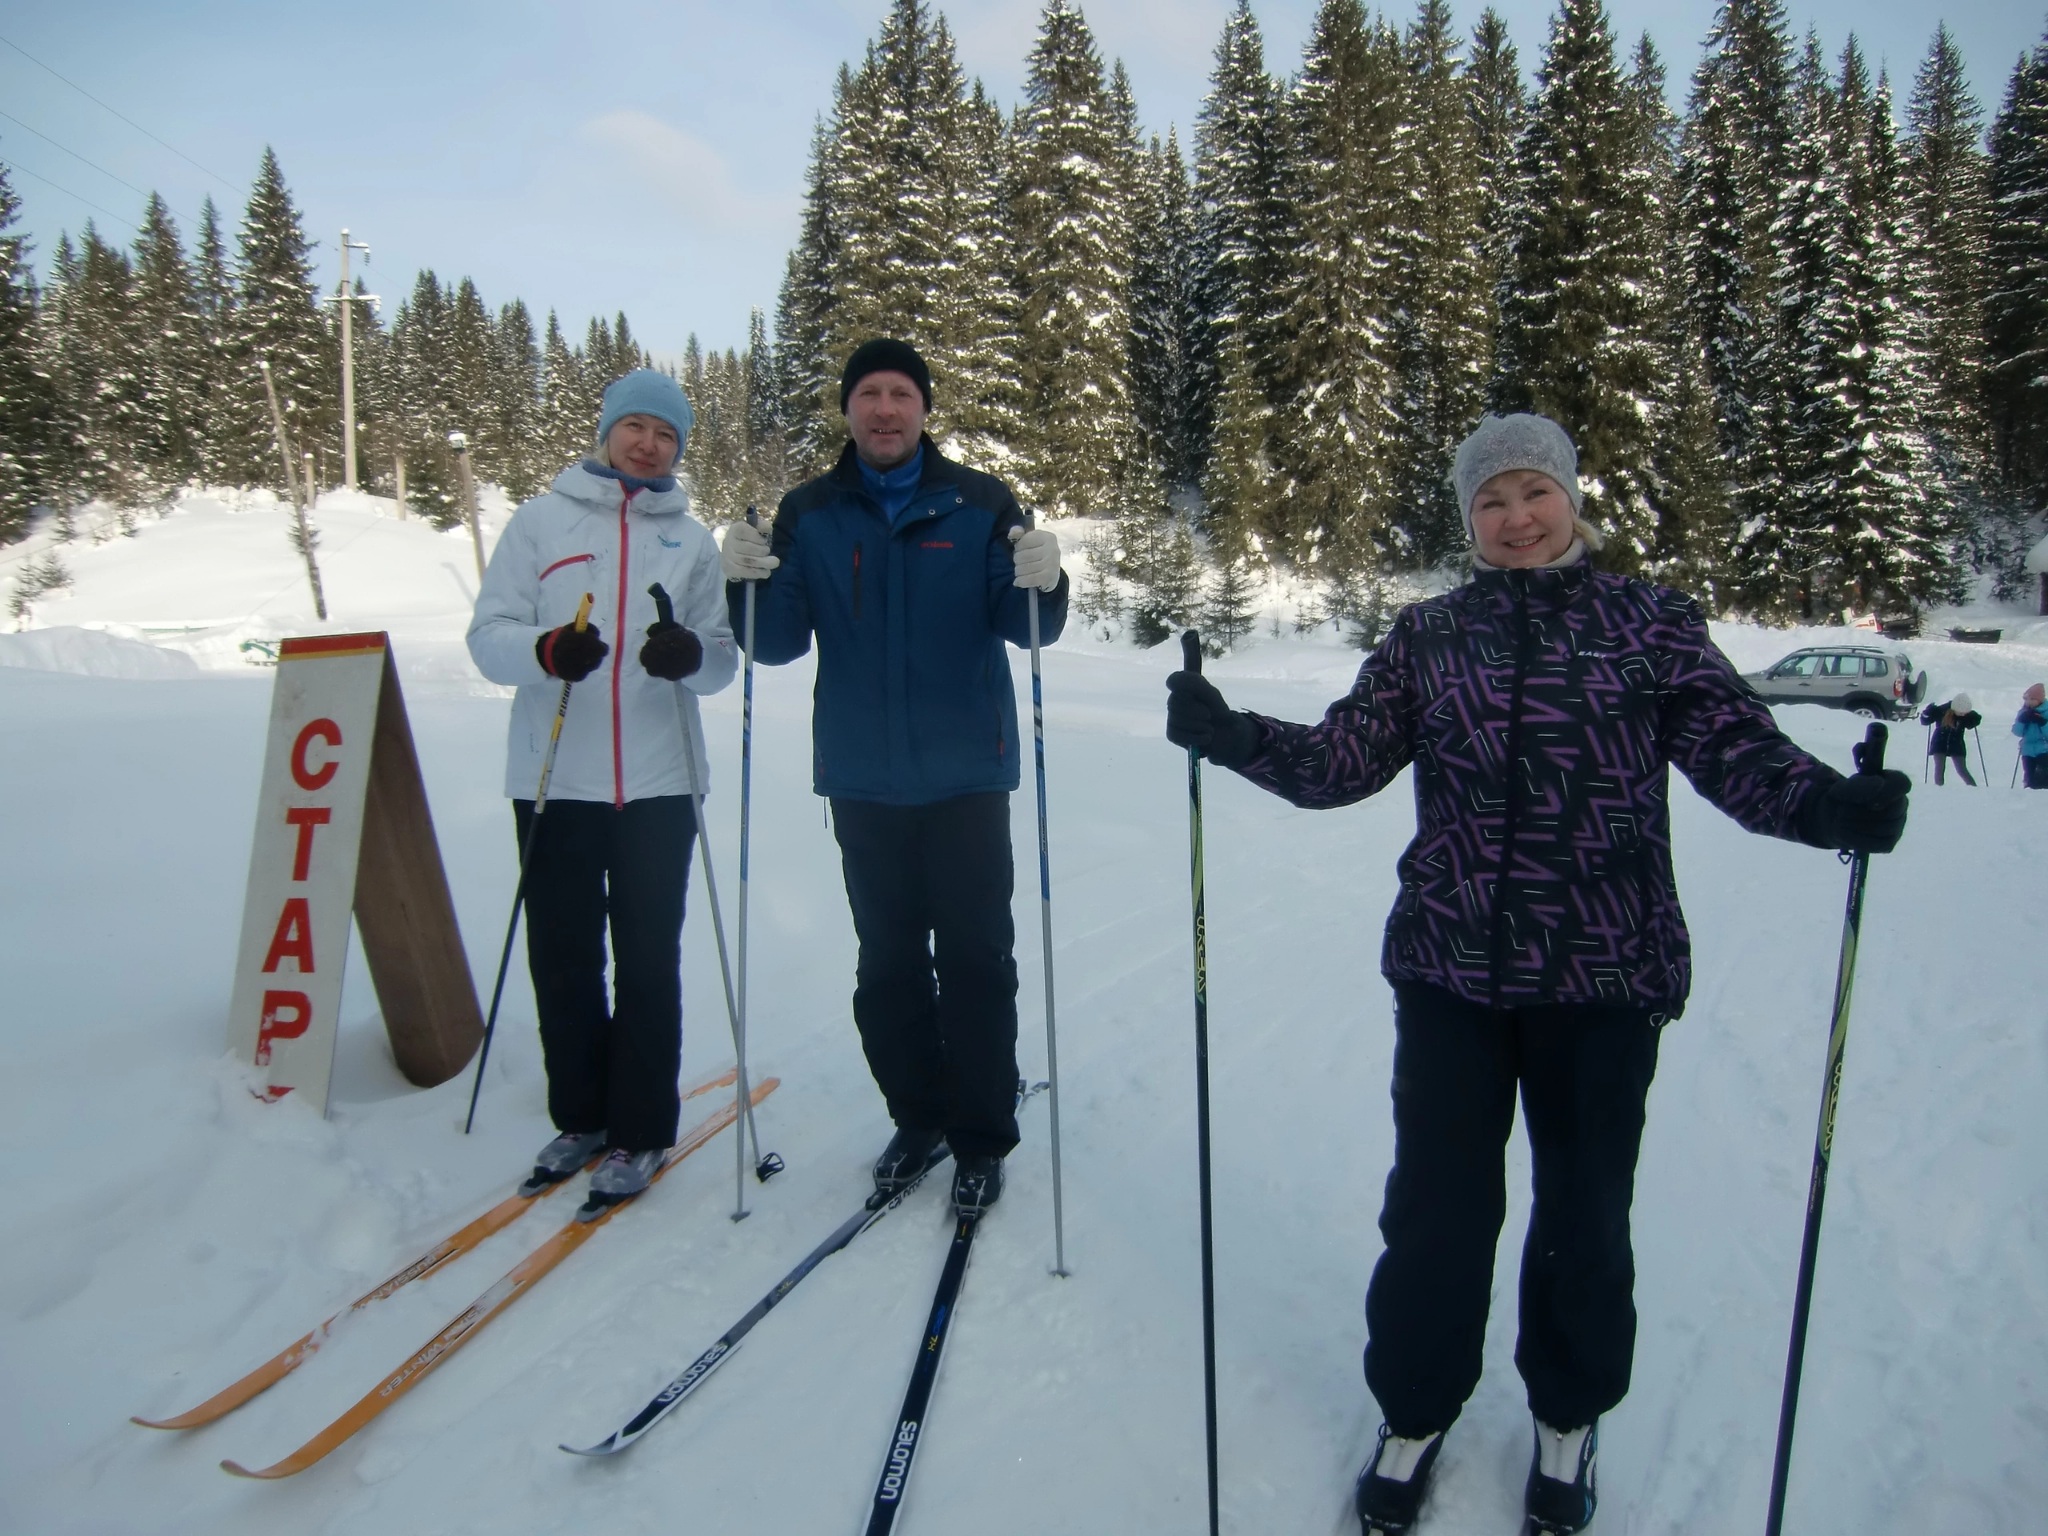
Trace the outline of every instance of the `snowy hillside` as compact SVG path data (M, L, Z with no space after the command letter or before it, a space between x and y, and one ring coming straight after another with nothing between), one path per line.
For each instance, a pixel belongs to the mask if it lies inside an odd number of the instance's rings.
M227 1478L218 1461L270 1462L351 1403L567 1216L564 1201L354 1319L304 1369L213 1427L170 1435L127 1423L201 1400L505 1194L548 1133L530 991L516 966L474 1136L460 1134L467 1079L421 1093L394 1070L360 956L352 958L332 1115L254 1100L222 1037L272 676L237 647L311 629L311 602L275 503L198 500L126 537L65 547L73 584L36 601L30 631L0 636L0 867L8 876L0 932L0 1161L0 1373L16 1409L0 1445L0 1532L122 1534L701 1532L761 1536L859 1529L950 1230L929 1188L810 1278L707 1386L623 1459L583 1462L554 1449L599 1438L710 1342L858 1201L887 1126L847 1013L854 952L832 837L809 790L809 662L757 675L752 1059L784 1084L760 1111L762 1139L789 1163L736 1226L728 1140L691 1159L376 1423L308 1473L274 1485ZM2019 691L2048 675L2048 626L2008 612L2003 645L1909 644L1937 699L1965 687L1985 713L1986 789L1918 790L1906 843L1872 871L1787 1529L1858 1536L2039 1532L2047 1505L2048 1012L2040 977L2048 796L2006 789ZM1006 1197L981 1234L899 1529L913 1536L1165 1536L1205 1525L1184 760L1160 735L1172 654L1076 637L1045 654L1069 1268L1054 1279L1046 1104L1033 1103ZM1378 1420L1357 1365L1381 1184L1389 1161L1390 994L1377 973L1379 932L1413 816L1406 784L1345 812L1307 813L1209 772L1207 846L1225 1530L1345 1536L1348 1489ZM1750 836L1676 787L1677 869L1697 948L1697 992L1663 1044L1635 1202L1641 1329L1633 1393L1603 1425L1600 1532L1704 1535L1762 1528L1846 878L1833 856ZM476 574L468 539L392 518L388 502L334 496L319 511L330 630L390 629L466 945L487 989L515 880L512 823L499 793L506 693L477 679L460 644ZM1530 1441L1511 1351L1520 1209L1503 1232L1485 1381L1447 1443L1424 1533L1514 1532ZM1329 638L1261 635L1209 670L1235 703L1306 719L1347 686L1358 657ZM712 1073L732 1058L700 873L685 936L685 1073ZM1014 802L1025 1069L1044 1075L1032 798ZM729 925L736 877L739 688L706 705L718 791L709 807ZM1805 705L1779 715L1800 741L1844 768L1863 722ZM1837 632L1723 628L1720 640L1745 669ZM1902 726L1892 760L1919 777L1920 728Z

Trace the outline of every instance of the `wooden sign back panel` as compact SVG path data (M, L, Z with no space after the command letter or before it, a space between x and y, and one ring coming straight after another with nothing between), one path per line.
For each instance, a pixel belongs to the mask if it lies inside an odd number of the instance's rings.
M482 1042L483 1021L436 838L396 669L387 651L364 816L353 911L397 1065L409 1083L432 1087L459 1074Z

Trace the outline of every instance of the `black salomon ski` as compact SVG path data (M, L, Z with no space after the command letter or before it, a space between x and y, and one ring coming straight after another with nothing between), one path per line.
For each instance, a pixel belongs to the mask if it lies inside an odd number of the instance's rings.
M561 1450L584 1456L609 1456L627 1449L684 1400L734 1351L745 1336L826 1258L838 1252L904 1200L930 1172L947 1159L950 1151L941 1143L914 1177L891 1195L876 1194L806 1256L729 1329L620 1428L596 1444L581 1448L563 1444Z
M892 1530L909 1477L913 1457L919 1443L945 1340L954 1311L978 1222L976 1217L959 1217L934 1298L934 1303L883 1470L873 1498L866 1536L884 1536Z

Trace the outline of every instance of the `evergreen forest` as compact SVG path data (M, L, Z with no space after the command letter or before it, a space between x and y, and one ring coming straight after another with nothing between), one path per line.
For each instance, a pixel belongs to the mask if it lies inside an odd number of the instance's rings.
M842 448L838 369L860 339L893 333L917 344L935 375L934 435L950 454L1004 477L1044 516L1101 518L1078 583L1081 609L1149 644L1194 621L1224 645L1242 635L1269 579L1311 594L1303 617L1370 642L1398 593L1463 559L1465 536L1446 478L1454 448L1485 411L1540 410L1572 432L1603 565L1690 589L1714 612L1779 621L1896 613L1958 599L1979 574L2010 597L2048 501L2048 38L2017 62L1994 111L1978 101L1946 26L1898 86L1851 41L1832 55L1775 0L1724 0L1682 86L1648 39L1617 39L1602 0L1561 0L1531 69L1490 9L1465 36L1440 0L1400 17L1324 0L1293 70L1271 66L1250 0L1226 19L1191 142L1144 134L1127 72L1104 59L1072 0L1045 4L1020 100L1007 110L963 71L947 21L924 0L894 0L863 57L842 67L813 137L801 223L772 320L754 313L744 351L686 351L679 370L699 414L685 466L706 520L724 521L830 465ZM601 385L645 359L622 314L571 344L557 325L424 271L391 315L312 287L306 240L274 156L266 154L231 256L210 202L189 252L157 198L132 249L65 237L40 288L10 227L14 200L0 180L0 536L18 537L34 506L162 501L186 484L281 484L256 358L270 359L290 433L339 482L338 306L353 303L362 478L386 491L403 458L409 501L442 521L456 516L446 434L467 433L479 475L524 497L585 448Z

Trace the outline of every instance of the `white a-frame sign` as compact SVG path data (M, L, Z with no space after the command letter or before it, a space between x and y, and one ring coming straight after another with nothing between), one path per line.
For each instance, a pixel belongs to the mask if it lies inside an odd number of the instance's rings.
M482 1039L482 1019L441 862L388 638L375 633L285 639L280 648L231 1009L231 1039L239 1055L265 1070L271 1098L295 1091L327 1111L351 915L355 918L397 1065L411 1083L432 1087L461 1071Z

